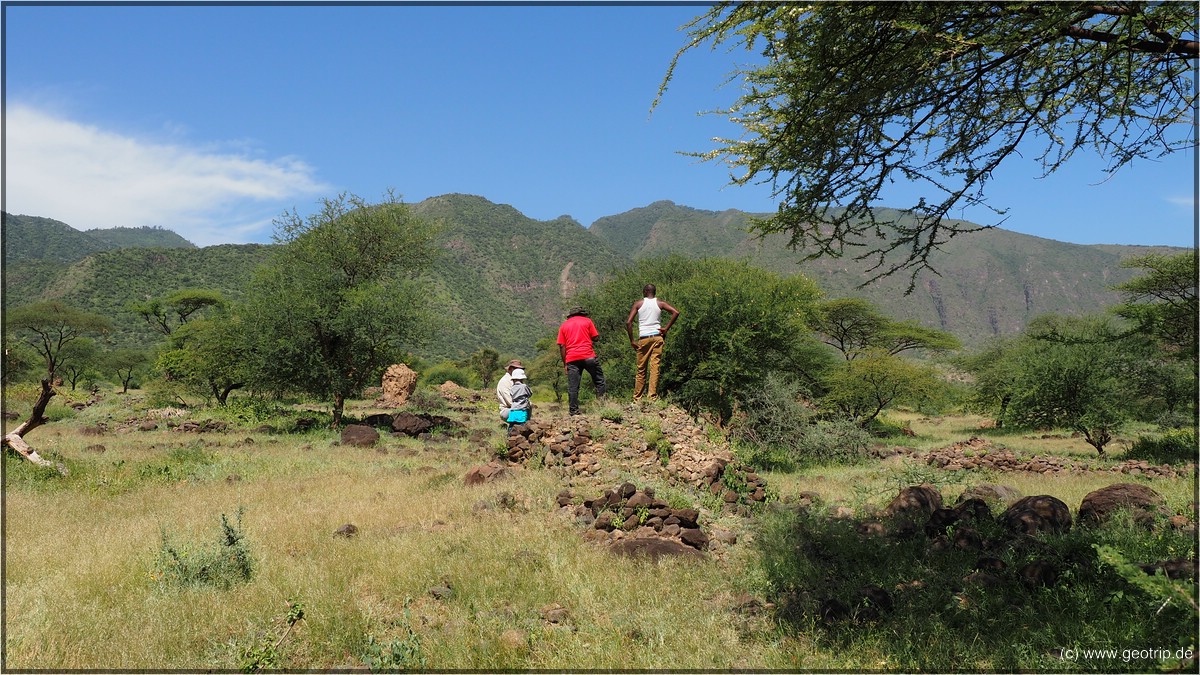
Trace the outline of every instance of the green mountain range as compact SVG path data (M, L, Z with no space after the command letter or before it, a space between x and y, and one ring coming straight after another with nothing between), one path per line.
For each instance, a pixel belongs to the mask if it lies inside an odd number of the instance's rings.
M538 222L513 208L470 195L448 194L410 205L416 214L437 224L442 254L433 266L431 292L440 320L438 334L420 353L429 359L456 358L488 345L503 353L532 357L536 341L553 333L574 290L592 286L610 272L641 258L672 253L692 257L734 257L784 275L803 273L817 281L829 297L865 297L895 319L911 319L952 332L970 346L992 335L1017 333L1035 315L1051 312L1077 314L1102 311L1119 299L1109 288L1135 273L1118 265L1128 255L1183 250L1159 247L1073 245L997 229L959 236L930 260L940 274L921 273L914 291L907 296L908 276L895 276L861 288L868 264L847 258L800 262L801 255L786 248L784 236L756 238L745 231L752 215L737 211L703 211L663 201L598 220L588 229L570 217ZM121 345L152 345L159 337L125 306L132 300L154 298L182 288L215 288L234 300L242 295L255 268L268 258L273 245L223 245L198 248L171 231L157 228L124 228L83 232L44 217L4 215L4 307L53 298L111 317L117 327L112 340Z

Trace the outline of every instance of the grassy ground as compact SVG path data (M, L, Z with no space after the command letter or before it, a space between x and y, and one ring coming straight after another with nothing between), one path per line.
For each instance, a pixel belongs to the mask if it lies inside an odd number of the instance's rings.
M71 469L66 478L5 456L5 669L207 670L212 669L500 669L1129 670L1121 661L1070 662L981 639L938 640L915 624L954 594L906 605L890 623L831 628L783 611L797 584L816 584L798 556L800 541L828 541L823 550L868 558L879 546L855 540L834 521L799 522L789 510L768 509L754 518L720 521L747 534L738 544L704 561L663 560L657 564L619 557L582 539L582 529L553 502L566 479L540 468L519 469L506 481L466 488L462 476L503 443L489 400L440 411L485 437L481 443L437 434L429 441L387 437L376 450L340 446L333 430L281 435L251 431L262 420L250 419L224 433L121 430L122 421L142 416L148 406L137 395L112 394L85 411L58 410L58 420L29 434L35 448ZM822 467L768 477L782 498L806 490L858 508L885 504L901 485L932 479L951 497L966 484L915 461L889 460L855 467ZM224 584L173 584L164 573L164 540L183 555L217 562L239 550L249 553L253 575ZM1028 494L1055 494L1074 508L1085 493L1116 481L1109 475L1089 474L1068 480L1008 475L1002 480ZM978 418L917 419L910 445L924 450L968 437ZM1007 437L998 442L1030 452L1086 455L1075 440ZM1174 510L1194 510L1195 478L1154 482ZM891 550L897 575L918 575L924 553L903 543ZM233 523L242 541L222 548L222 516ZM946 630L984 632L988 623L961 618ZM1015 630L1037 618L1021 613L1014 622L996 621L992 629ZM1069 632L1035 642L1070 647L1080 636ZM1128 634L1081 621L1102 641ZM82 427L107 422L109 433L84 436ZM347 522L358 527L356 537L334 536ZM854 560L829 563L829 570L853 569ZM347 413L357 416L374 411L361 402ZM1035 606L1054 605L1045 593L1030 600ZM1153 543L1163 551L1180 546L1175 540ZM548 621L546 611L557 606L567 611ZM587 411L599 423L600 406ZM1117 611L1117 624L1133 620Z

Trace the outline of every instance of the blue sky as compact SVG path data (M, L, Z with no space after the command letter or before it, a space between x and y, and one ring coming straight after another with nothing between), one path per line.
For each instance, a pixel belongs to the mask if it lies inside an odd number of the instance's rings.
M731 187L726 167L679 154L712 149L712 137L737 135L739 130L719 116L698 114L730 103L739 91L725 76L751 54L723 49L687 54L659 108L649 110L671 57L685 41L680 27L705 8L695 4L656 5L118 6L28 6L4 4L5 129L5 211L58 219L79 229L150 225L173 229L199 245L269 241L274 218L287 209L309 214L319 198L347 190L372 200L391 188L411 203L450 192L477 194L542 220L569 214L584 224L662 199L702 209L772 212L776 206L768 186ZM1195 245L1196 159L1192 152L1135 165L1108 179L1100 159L1083 156L1051 179L1038 180L1033 162L1003 167L988 192L994 205L1009 208L1007 229L1070 242ZM987 212L965 212L963 218L994 223Z

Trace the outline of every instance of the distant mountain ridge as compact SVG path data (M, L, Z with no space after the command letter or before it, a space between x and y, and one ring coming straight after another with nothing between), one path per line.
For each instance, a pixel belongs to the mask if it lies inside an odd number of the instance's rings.
M4 236L4 259L6 263L28 260L37 260L53 262L74 262L94 253L107 250L135 247L150 248L196 248L193 244L171 230L155 227L122 227L81 231L59 221L43 217L2 213Z
M911 319L955 333L966 345L976 345L991 336L1017 333L1035 315L1051 312L1077 314L1103 311L1119 299L1110 287L1136 274L1118 265L1128 255L1186 250L1178 248L1069 244L998 229L958 236L931 259L939 274L921 273L915 292L906 296L907 276L889 278L861 289L868 264L847 258L799 262L801 254L787 249L783 235L757 239L745 231L753 215L735 210L705 211L664 201L599 219L589 229L567 216L547 221L532 220L514 208L473 195L447 194L410 205L414 213L439 225L438 242L443 251L431 271L431 300L441 319L435 340L419 352L428 358L455 358L489 345L508 355L533 356L535 342L552 334L573 291L599 283L606 275L641 258L670 254L698 257L732 257L784 275L802 273L816 280L828 297L864 297L895 319ZM274 245L226 245L197 248L168 229L142 228L81 232L49 218L4 215L5 307L54 297L111 317L118 326L117 343L152 344L158 337L125 307L129 301L164 295L179 288L216 288L232 298L241 297L256 267L267 260Z
M781 234L759 238L747 232L751 219L770 215L728 211L704 211L663 201L595 221L592 231L633 259L676 253L696 257L734 257L783 275L802 273L816 281L829 297L860 297L870 300L895 319L911 319L952 332L969 345L978 344L991 336L1017 333L1035 316L1048 313L1077 314L1100 312L1120 300L1111 287L1139 273L1119 266L1121 260L1130 256L1187 250L1173 247L1071 244L997 228L957 236L929 258L936 272L924 271L918 275L913 293L905 295L910 277L904 271L859 288L874 273L868 270L874 261L855 261L852 255L801 262L802 254L787 248L787 237Z

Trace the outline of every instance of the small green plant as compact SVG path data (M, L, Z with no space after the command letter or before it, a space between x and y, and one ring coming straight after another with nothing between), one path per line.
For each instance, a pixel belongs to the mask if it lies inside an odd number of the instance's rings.
M276 641L272 635L263 635L251 645L242 650L239 659L239 669L243 672L251 673L263 670L271 670L278 669L281 665L280 647L288 636L297 622L303 619L306 614L302 603L289 597L287 604L289 609L284 619L286 626L282 634Z
M1140 435L1125 454L1125 458L1150 461L1155 463L1176 464L1196 461L1197 434L1195 429L1172 429L1156 436Z
M373 635L369 635L360 657L361 662L372 672L394 672L408 670L424 670L428 663L423 653L419 638L409 625L409 614L406 608L405 619L400 626L403 636L394 638L386 642L378 639Z
M649 518L649 508L644 505L637 507L635 511L637 516L639 525L644 525Z
M162 585L174 587L212 586L224 589L247 582L252 578L254 571L254 562L246 544L242 524L244 509L239 507L234 524L230 522L225 514L221 514L221 537L215 545L195 546L174 542L164 528L159 550L151 576Z
M608 405L602 408L599 413L600 418L620 425L624 420L624 413L619 406Z
M665 467L668 465L673 449L671 442L664 438L661 438L657 443L657 452L660 464Z
M432 387L418 387L409 397L405 405L405 409L410 409L419 412L435 412L445 410L448 406L446 399L439 391Z

